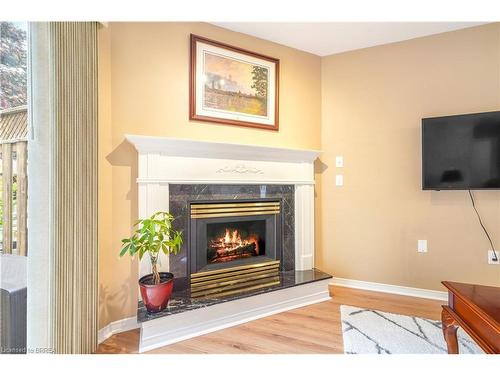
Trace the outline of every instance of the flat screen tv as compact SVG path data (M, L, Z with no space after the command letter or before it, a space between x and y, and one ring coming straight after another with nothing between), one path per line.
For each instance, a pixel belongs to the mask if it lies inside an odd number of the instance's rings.
M422 184L424 190L457 190L480 189L500 189L500 111L472 114L448 116L422 119Z

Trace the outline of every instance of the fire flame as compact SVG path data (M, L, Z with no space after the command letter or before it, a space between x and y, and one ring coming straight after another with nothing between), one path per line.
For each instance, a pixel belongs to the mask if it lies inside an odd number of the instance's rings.
M236 249L239 247L248 245L254 243L256 252L258 255L259 251L258 237L254 235L249 236L243 240L238 230L231 230L226 227L224 236L218 239L218 243L223 245L224 251L228 251Z

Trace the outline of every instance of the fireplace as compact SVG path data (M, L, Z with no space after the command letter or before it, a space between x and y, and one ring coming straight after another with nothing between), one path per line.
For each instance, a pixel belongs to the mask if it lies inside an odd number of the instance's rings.
M282 237L281 200L262 200L246 201L226 201L192 202L190 206L190 247L189 255L191 288L194 295L231 294L245 288L258 288L279 281L278 273L281 268L282 246Z
M160 270L175 274L173 298L164 312L150 315L139 301L138 320L141 324L139 352L149 350L210 331L269 314L328 298L327 276L314 269L314 160L320 155L318 151L211 142L131 135L126 135L127 140L137 149L138 217L147 217L158 211L168 211L175 217L173 228L184 232L184 242L176 254L160 254ZM259 200L280 202L279 212L276 216L277 231L282 231L275 239L275 255L270 248L269 240L265 240L265 252L254 256L248 256L230 261L209 263L205 249L205 258L193 261L194 247L198 248L194 231L203 218L192 217L191 206L195 204L258 202ZM138 271L141 276L151 272L150 260L143 256ZM236 222L234 213L228 217L220 216L230 224ZM251 292L234 293L232 284ZM227 296L211 298L217 293L233 293ZM208 292L212 293L206 298L195 297ZM268 230L261 237L268 238ZM264 286L275 283L268 288Z

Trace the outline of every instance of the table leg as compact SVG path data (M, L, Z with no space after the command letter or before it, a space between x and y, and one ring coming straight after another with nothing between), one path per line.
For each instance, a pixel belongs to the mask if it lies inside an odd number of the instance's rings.
M442 315L442 328L445 340L447 344L448 354L458 354L459 350L458 349L458 344L457 333L458 325L454 318L449 314L447 310L443 306Z

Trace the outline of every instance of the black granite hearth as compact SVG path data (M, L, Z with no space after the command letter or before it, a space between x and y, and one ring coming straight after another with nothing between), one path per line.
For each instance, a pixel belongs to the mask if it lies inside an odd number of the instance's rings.
M332 276L316 269L304 271L280 271L280 284L271 287L241 293L228 296L205 298L201 297L197 298L190 298L191 291L187 289L174 292L170 300L167 308L162 312L150 314L146 310L142 302L139 302L137 314L137 319L139 323L167 316L201 308L221 303L257 295L293 287L331 278Z

